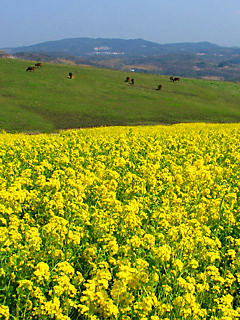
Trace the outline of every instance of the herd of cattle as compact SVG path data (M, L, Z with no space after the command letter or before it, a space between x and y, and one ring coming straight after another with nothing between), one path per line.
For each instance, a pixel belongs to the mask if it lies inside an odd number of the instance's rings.
M37 63L33 66L31 66L27 67L26 71L33 71L37 68L41 68L42 67L42 63L40 62L38 63ZM133 77L130 81L130 77L128 75L125 80L126 83L133 85L135 84L135 80ZM171 79L169 80L173 82L177 81L180 81L180 77L174 77L172 76L168 79ZM71 72L69 72L68 78L71 79L73 79L73 73ZM162 89L162 85L160 83L157 88L154 90L160 90Z
M41 63L37 63L33 66L29 66L26 70L27 71L33 71L37 68L38 68L42 67L42 63L40 62Z
M40 62L38 63L37 63L33 66L31 66L27 67L26 71L28 72L29 71L33 71L37 68L41 68L42 67L42 63ZM69 72L68 78L71 79L73 79L73 73L71 72Z
M130 81L130 77L126 77L125 82L129 84L134 85L135 83L135 81L133 77ZM173 82L177 81L180 81L180 77L174 77L172 76L168 79L171 79L169 80ZM157 88L154 90L161 90L162 88L162 84L159 84Z

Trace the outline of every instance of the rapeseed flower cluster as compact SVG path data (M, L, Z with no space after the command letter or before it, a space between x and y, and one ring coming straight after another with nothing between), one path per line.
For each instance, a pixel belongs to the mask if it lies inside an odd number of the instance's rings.
M160 320L192 319L227 320L240 319L240 124L179 124L171 126L137 127L133 128L125 127L71 130L53 134L30 135L1 133L0 138L0 319L38 319L73 320L77 319Z

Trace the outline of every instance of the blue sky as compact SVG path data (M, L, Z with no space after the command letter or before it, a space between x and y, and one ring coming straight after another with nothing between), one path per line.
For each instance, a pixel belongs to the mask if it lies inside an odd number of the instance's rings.
M240 0L122 0L41 0L37 1L31 0L1 0L0 13L0 48L27 45L52 40L80 37L97 37L130 39L139 38L160 43L189 42L207 41L221 45L240 47Z

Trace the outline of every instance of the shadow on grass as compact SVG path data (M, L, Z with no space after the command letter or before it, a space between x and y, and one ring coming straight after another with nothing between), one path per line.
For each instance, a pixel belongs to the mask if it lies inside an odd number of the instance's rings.
M40 116L47 121L53 124L55 130L62 129L85 128L91 127L108 126L117 126L126 125L127 122L126 119L117 119L108 117L103 115L103 116L96 114L86 114L75 112L70 112L52 111L41 108L38 108L30 106L22 105L21 108L36 114Z

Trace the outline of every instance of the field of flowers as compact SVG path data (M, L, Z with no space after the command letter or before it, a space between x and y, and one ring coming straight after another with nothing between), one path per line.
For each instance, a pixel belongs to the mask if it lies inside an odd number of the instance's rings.
M58 134L32 135L1 133L0 138L0 319L50 319L63 320L90 319L149 320L197 319L226 320L239 319L240 313L240 125L234 124L180 124L172 126L134 127L117 127L63 131Z

